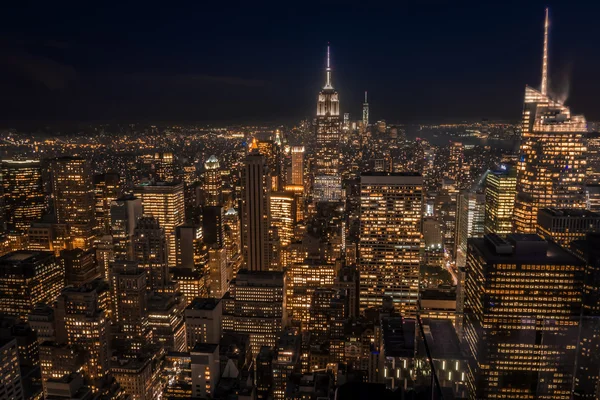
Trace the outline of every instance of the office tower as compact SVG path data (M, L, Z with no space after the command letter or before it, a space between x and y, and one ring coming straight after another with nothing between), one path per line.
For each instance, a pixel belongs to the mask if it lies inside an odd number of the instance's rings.
M300 361L302 341L298 329L286 329L278 338L275 348L275 357L273 361L273 393L274 399L279 400L285 399L286 388L289 376L296 370Z
M521 157L518 168L517 185L517 192L514 215L514 222L517 233L535 233L537 213L540 208L585 208L584 186L586 171L585 148L585 137L587 133L587 124L583 115L572 115L570 109L561 101L550 97L548 85L548 11L546 10L542 76L542 85L539 91L531 87L526 86L522 125Z
M61 157L53 160L51 169L52 179L52 187L54 202L54 207L58 223L68 225L72 246L86 249L91 247L95 217L94 202L94 195L89 160L72 157Z
M292 169L291 178L291 184L304 187L304 156L305 150L304 146L292 146L291 151L292 156L291 161L291 171Z
M334 265L293 264L286 270L286 300L288 325L301 327L303 330L307 328L310 316L309 312L314 291L318 288L333 288L336 274Z
M293 194L285 192L272 192L270 198L270 208L271 226L276 228L277 234L281 247L288 246L291 242L293 235L294 217L293 219L294 209L294 198Z
M168 351L175 352L181 352L187 350L186 345L186 341L185 326L183 316L183 299L178 295L154 293L148 300L148 326L152 333L152 343L163 348Z
M516 172L513 168L487 172L485 180L485 198L486 204L484 229L486 234L493 233L500 235L505 235L513 232L513 224L512 220L515 203L516 189L517 180L516 176Z
M109 309L110 297L110 290L108 284L104 281L99 279L79 287L68 287L63 290L56 303L54 313L56 321L56 343L65 344L81 349L85 355L84 360L83 373L97 386L99 382L109 371L109 357L108 342L110 323L107 313Z
M340 199L341 195L341 180L339 166L340 160L339 147L341 136L339 101L338 93L334 90L331 80L331 73L329 47L328 45L327 55L326 82L318 97L316 123L316 141L314 171L314 183L313 188L316 201L336 201Z
M220 298L228 291L228 272L227 253L225 247L214 247L209 249L209 295L213 297Z
M273 378L273 366L272 364L274 356L274 350L265 346L261 348L259 353L256 358L256 399L267 399L272 394Z
M367 91L365 91L365 96L362 111L362 119L363 127L366 128L369 124L369 106L367 98Z
M67 285L80 286L101 277L100 271L97 270L93 250L84 251L84 250L78 248L71 250L62 250L60 253L60 261L65 274L65 284Z
M215 389L221 377L220 361L219 354L219 343L213 343L209 344L205 343L197 343L190 352L192 381L192 392L194 398L210 398L214 395Z
M358 269L353 265L346 265L339 269L334 285L334 288L343 295L346 300L347 305L346 306L348 318L356 318L359 314L359 280Z
M203 298L197 297L191 301L184 311L184 315L186 330L186 340L189 351L194 347L196 343L218 343L221 338L222 322L223 312L221 299L215 298Z
M305 215L304 204L304 187L296 185L284 185L284 191L289 194L292 195L294 200L292 213L294 222L298 223L304 220Z
M342 337L344 321L346 316L345 300L335 289L322 287L316 289L313 294L309 310L309 319L307 328L311 335L311 338L321 342L328 340L338 339ZM334 350L330 346L330 353Z
M38 303L51 304L60 293L64 286L65 274L61 265L50 252L20 250L0 257L0 309L6 314L21 318L23 321L27 321L28 316Z
M174 158L172 153L168 152L162 153L155 153L153 161L155 178L155 182L173 182L175 179L175 175Z
M223 298L223 331L249 334L253 354L257 354L262 346L274 346L278 335L284 325L284 310L286 310L284 276L283 272L267 271L258 271L240 270L230 284L230 296Z
M596 185L600 183L600 132L588 132L586 136L587 151L586 156L586 184L594 184Z
M53 307L45 304L38 304L28 316L28 323L35 332L37 337L38 343L40 344L46 341L55 341L56 337L56 326Z
M8 231L27 231L31 223L39 220L42 216L46 208L46 203L42 179L42 172L39 160L2 160L0 167L4 213L3 217Z
M381 307L384 295L391 297L395 306L404 317L416 314L419 272L419 258L421 239L421 223L423 179L418 173L366 173L361 175L361 195L359 253L360 291L360 308Z
M578 209L558 209L548 208L538 210L537 225L537 233L544 238L555 242L567 248L572 241L585 238L587 233L594 232L600 232L600 214L586 210Z
M165 231L159 224L157 218L151 216L149 217L143 217L138 220L133 237L133 258L138 264L142 268L146 271L147 287L148 290L160 292L164 290L169 280L167 264L167 248Z
M2 389L2 393L0 393L0 398L8 400L23 400L25 399L20 368L16 338L10 339L0 339L0 388Z
M222 247L224 244L224 208L220 206L207 206L202 208L202 231L204 243L210 246L216 245L218 247Z
M147 272L142 268L140 268L136 262L118 261L111 264L111 275L112 305L113 309L112 316L113 322L117 329L120 337L127 340L133 348L139 348L148 336L147 311L147 298L146 294L147 282Z
M161 182L153 185L139 186L135 188L136 197L141 198L144 215L148 215L153 216L158 219L160 226L165 229L165 235L167 242L167 263L170 268L176 266L176 245L175 228L185 222L185 217L183 183L167 183Z
M203 242L203 228L192 223L187 223L176 227L176 238L177 264L179 268L186 268L192 270L202 270L206 263L204 259L206 255L207 247Z
M203 186L205 201L205 206L220 206L222 203L222 189L223 183L221 177L220 165L218 160L215 155L211 155L204 164L205 171L204 174L204 188Z
M505 240L493 233L482 238L470 239L466 269L464 328L465 337L473 358L468 381L474 398L482 399L495 398L507 398L570 399L571 394L579 328L579 317L581 313L585 263L560 246L531 234L510 234Z
M239 217L238 212L233 208L231 208L225 212L223 222L225 235L224 238L224 243L228 253L228 259L233 259L237 254L241 254L241 230Z
M279 151L279 147L274 141L270 140L257 140L254 144L258 150L265 158L265 163L268 168L269 172L269 183L270 189L274 191L278 190L279 186L279 175L280 169L279 160L280 156Z
M587 209L593 212L600 212L600 184L586 184L585 188L586 198L586 209Z
M112 172L92 176L93 180L95 201L95 230L97 235L110 233L112 220L110 214L112 202L120 196L121 192L121 184L119 174Z
M190 304L193 299L197 297L206 297L208 294L208 275L207 271L201 271L184 268L172 268L170 270L172 279L177 285L180 291L184 296L184 302L186 306Z
M111 202L111 232L113 237L114 251L114 260L131 260L133 256L133 244L132 239L138 219L143 216L142 207L142 200L132 195L128 195L119 198Z
M463 191L458 195L456 228L455 241L455 254L454 256L457 266L464 266L466 261L467 243L467 239L472 238L483 237L484 233L485 207L485 195L482 193L478 193L470 191Z
M243 252L246 268L252 271L267 271L270 265L269 254L269 229L270 225L269 216L270 195L269 174L265 162L265 157L259 153L257 149L253 148L246 158L242 181L242 238Z
M85 354L75 347L65 343L61 344L49 341L40 344L40 368L44 395L47 399L48 393L48 383L54 380L62 379L67 377L75 371L81 370L84 365L84 358Z

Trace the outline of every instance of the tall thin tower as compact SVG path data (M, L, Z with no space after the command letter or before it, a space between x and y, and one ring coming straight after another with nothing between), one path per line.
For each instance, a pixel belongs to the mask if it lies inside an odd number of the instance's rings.
M314 191L315 198L319 201L337 201L341 195L341 180L339 168L340 161L339 146L341 135L341 129L338 93L333 89L330 59L330 50L328 45L327 52L326 82L318 97L316 123L316 145L314 169Z
M367 91L365 91L365 96L363 106L363 114L362 112L363 126L366 128L368 126L369 122L369 106L367 96Z
M542 79L540 91L526 85L522 125L521 155L518 167L517 182L517 192L514 215L514 228L519 233L535 233L538 209L547 207L566 208L585 208L584 184L586 163L585 155L586 151L585 140L587 125L585 118L581 115L572 115L570 109L561 102L548 95L548 31L549 25L548 10L546 9L544 29L544 44L542 66Z

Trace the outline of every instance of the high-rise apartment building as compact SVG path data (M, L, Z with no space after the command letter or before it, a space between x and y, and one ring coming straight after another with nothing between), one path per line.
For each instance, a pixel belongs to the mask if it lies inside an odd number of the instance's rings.
M516 201L514 215L515 230L520 233L535 233L538 209L549 207L558 208L585 208L584 184L586 175L585 144L585 137L587 133L587 124L583 115L572 115L570 109L561 102L551 97L548 87L548 13L546 9L542 78L542 85L539 91L531 87L526 86L522 125L521 155L518 168Z
M421 223L423 188L423 177L415 173L366 173L361 175L360 233L359 242L360 308L380 307L384 297L391 297L396 308L405 316L415 315L417 306L421 236Z
M167 262L169 267L176 267L176 243L175 228L185 222L185 216L184 193L183 183L175 183L159 182L153 185L137 186L134 191L137 197L141 198L144 215L148 215L153 216L158 219L160 226L165 229L165 235L167 242Z
M39 160L2 160L0 167L0 176L2 188L2 197L4 209L4 220L9 231L27 231L31 223L39 220L42 216L46 207L46 200L42 180L42 172Z
M492 234L483 238L470 239L466 268L464 319L465 339L473 357L468 380L473 397L479 399L503 398L570 399L572 388L582 302L585 263L553 242L548 242L534 234L510 234L505 241L500 236Z
M269 183L269 175L264 156L254 147L246 158L243 174L242 191L242 242L244 259L247 269L254 271L266 271L270 268L269 247L269 239L270 215L269 210L271 189Z
M486 176L485 181L485 223L484 225L485 233L494 233L500 235L505 235L513 232L513 213L515 204L516 186L517 181L516 174L516 170L512 168L508 169L503 169L495 171L489 171Z
M65 274L62 266L51 252L32 251L20 250L0 257L0 308L3 313L21 318L26 322L30 312L34 310L35 306L40 303L51 304L60 293L64 286L65 280Z
M329 47L328 45L327 53L326 82L318 97L316 123L315 129L316 137L316 147L314 157L314 173L313 189L316 201L336 201L340 199L341 193L340 159L339 148L341 137L341 129L339 103L339 97L332 85Z
M220 206L222 203L222 186L223 184L221 176L220 165L218 160L215 155L211 155L204 164L205 171L204 174L204 192L205 206Z
M95 210L94 191L89 160L75 157L61 157L53 160L51 169L54 206L58 224L67 224L72 246L86 249L91 247L95 222Z

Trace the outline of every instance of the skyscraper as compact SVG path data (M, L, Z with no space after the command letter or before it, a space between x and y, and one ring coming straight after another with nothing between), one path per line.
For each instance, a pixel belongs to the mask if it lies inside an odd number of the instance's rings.
M165 232L156 218L151 217L143 217L139 219L133 235L133 250L134 260L138 263L140 267L146 270L147 286L149 290L162 291L169 280L167 266L167 258L166 237Z
M362 118L363 126L366 130L366 128L369 124L369 106L367 96L367 91L365 91L365 95L362 112Z
M272 192L270 198L270 213L272 226L277 229L277 234L282 247L288 246L291 242L293 234L294 210L294 196L292 193L284 192Z
M59 224L64 224L68 226L73 247L85 248L90 248L95 218L94 203L94 195L90 165L87 159L72 157L61 157L53 160L52 165L52 187L56 217Z
M175 180L175 176L174 159L173 154L169 152L163 153L155 153L153 162L155 175L155 181L160 182L171 182Z
M222 182L219 162L215 155L211 155L204 164L205 171L204 174L204 184L205 206L217 206L221 205L222 199Z
M160 182L153 185L137 186L135 189L136 196L141 198L144 214L153 216L158 219L160 226L165 229L165 236L167 240L167 262L169 267L176 267L176 244L175 227L185 222L185 212L183 183L170 183Z
M326 82L318 97L317 108L316 127L316 145L315 154L314 183L313 188L316 201L337 201L341 196L341 180L339 166L340 162L339 145L341 138L341 132L339 102L338 93L334 90L331 80L330 51L328 46L327 53Z
M293 146L291 149L291 155L292 153L291 162L292 172L291 181L291 185L304 186L304 156L305 150L304 146Z
M120 196L121 189L120 184L120 178L118 173L103 173L105 174L94 175L93 178L95 202L95 231L99 234L109 234L111 231L111 219L110 210L112 202Z
M243 174L242 191L242 241L244 258L248 271L265 271L269 269L270 262L269 257L269 230L270 224L269 220L270 190L270 179L264 156L259 152L257 148L253 148L246 158Z
M458 195L456 228L455 241L455 260L458 267L464 266L466 261L467 245L467 238L483 237L484 233L485 197L484 193L478 193L470 191L463 191Z
M563 248L532 234L511 234L505 240L496 235L492 234L479 239L470 239L466 270L464 325L465 338L473 357L468 379L473 398L481 399L502 398L570 399L572 388L581 310L585 263Z
M585 208L584 182L586 174L585 155L586 148L584 139L587 132L587 124L583 115L572 115L570 109L559 100L552 97L549 92L548 77L548 11L546 8L542 77L542 82L540 91L526 85L522 125L521 155L518 169L517 184L517 194L514 215L514 222L517 233L535 233L535 228L538 209L547 207L564 208Z
M22 250L10 253L0 257L0 308L3 313L21 318L22 320L27 321L28 316L37 304L42 303L51 304L60 293L64 286L65 276L64 269L51 252L31 251Z
M46 207L45 195L43 190L41 165L39 160L2 160L0 172L3 192L2 196L4 208L4 214L3 216L9 231L26 231L29 227L31 223L40 219Z
M381 307L384 295L391 297L396 308L405 316L415 315L417 307L421 234L421 222L423 187L423 177L415 173L366 173L361 175L360 233L359 242L360 308Z
M515 202L516 188L516 184L517 180L514 168L507 169L503 169L495 171L488 171L485 181L485 233L495 233L499 235L505 235L512 232L512 221Z
M143 215L141 199L130 195L122 197L111 202L111 232L113 237L114 251L114 258L117 260L132 260L132 237L139 218Z

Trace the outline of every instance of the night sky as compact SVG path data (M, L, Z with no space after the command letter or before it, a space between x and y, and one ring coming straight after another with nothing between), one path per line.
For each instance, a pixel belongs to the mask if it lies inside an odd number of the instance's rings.
M184 6L182 2L151 2L96 7L84 2L61 5L57 2L14 2L2 12L0 67L0 119L5 127L19 121L52 122L75 121L140 122L195 122L291 121L315 114L316 96L324 82L326 42L331 42L334 86L340 93L342 111L358 119L364 90L369 90L372 119L385 119L391 122L455 121L481 118L517 120L521 113L524 84L539 86L540 78L544 6L551 6L550 59L551 88L560 96L568 94L567 102L575 113L584 113L589 120L600 120L600 3L587 1L542 2L534 1L495 2L433 1L403 2L391 5L367 6L352 2L255 2L197 1Z

